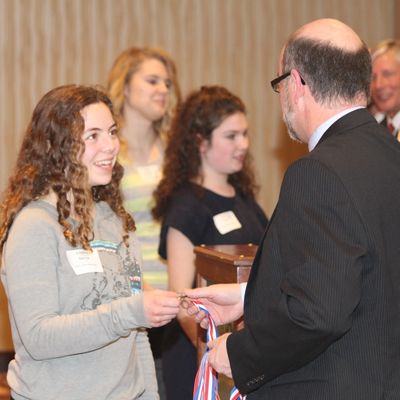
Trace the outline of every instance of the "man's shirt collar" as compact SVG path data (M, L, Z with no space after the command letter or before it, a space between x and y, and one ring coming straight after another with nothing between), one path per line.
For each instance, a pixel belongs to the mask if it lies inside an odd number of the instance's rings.
M387 121L386 119L387 124L391 123L397 131L400 127L400 111L398 112L397 112L393 118L391 118L387 116Z
M330 118L321 124L313 133L310 138L308 142L308 148L310 152L314 149L322 137L324 133L328 130L328 128L345 115L353 111L361 108L365 108L366 107L357 106L356 107L352 107L342 111L335 115Z

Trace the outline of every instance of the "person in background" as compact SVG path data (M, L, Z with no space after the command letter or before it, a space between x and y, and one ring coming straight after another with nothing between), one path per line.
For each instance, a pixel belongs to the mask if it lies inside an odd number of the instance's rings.
M385 119L385 114L378 109L376 105L371 98L370 101L367 106L367 110L372 114L379 124L380 123ZM384 124L385 126L385 123Z
M154 194L156 203L153 212L154 217L162 222L159 254L168 261L169 289L178 292L193 285L195 279L194 246L198 245L258 243L267 224L267 218L255 200L256 189L249 151L248 125L245 106L239 98L221 86L205 86L191 93L181 107L174 121L169 142L166 149L163 177ZM166 347L163 352L163 364L166 380L167 398L175 400L186 400L192 397L196 368L196 352L197 328L194 320L187 316L186 312L180 312L178 319L166 327Z
M372 72L371 91L372 101L379 112L382 113L378 121L388 128L389 132L399 140L400 118L400 41L388 39L380 42L372 52Z
M398 234L400 223L400 145L366 110L371 78L371 58L366 46L352 29L338 20L321 18L304 25L290 36L281 52L278 77L271 81L272 88L278 93L284 119L291 137L308 145L310 153L292 164L286 171L277 205L252 266L243 302L240 284L222 285L185 291L190 299L200 299L209 310L216 323L224 323L237 319L244 312L244 328L209 343L209 361L216 371L232 377L238 389L247 399L302 400L378 400L396 400L400 398L400 302L399 245ZM202 320L199 312L196 318Z
M176 316L180 301L175 293L158 290L142 290L140 245L134 232L136 223L123 207L119 186L124 171L117 160L120 145L118 130L111 102L104 92L92 87L69 85L56 88L45 94L36 106L22 143L14 173L10 180L0 207L1 279L7 295L15 354L15 359L10 362L7 377L13 400L35 399L84 400L159 399L153 359L145 328L162 326Z
M125 50L117 57L109 74L108 91L114 106L118 122L121 127L121 149L119 161L124 166L124 175L121 184L125 209L134 216L137 229L136 233L141 243L143 256L143 274L145 283L160 289L167 289L167 269L165 264L158 256L158 249L160 230L160 224L152 218L151 211L153 204L152 194L160 180L165 146L171 122L180 101L180 94L175 63L167 53L161 49L132 47ZM163 328L149 330L149 338L156 364L157 376L161 400L165 399L161 362L161 353Z

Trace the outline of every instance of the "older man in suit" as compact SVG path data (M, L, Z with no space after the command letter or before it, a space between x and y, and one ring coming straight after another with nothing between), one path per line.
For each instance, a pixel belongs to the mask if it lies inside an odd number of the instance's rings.
M372 70L371 93L372 101L383 117L381 120L381 124L387 127L390 132L400 141L400 137L399 133L400 129L400 41L389 39L380 42L372 52Z
M244 298L244 329L222 336L210 343L209 360L217 371L233 377L235 384L248 399L279 400L399 400L400 393L400 145L366 110L370 84L371 62L368 50L354 31L338 20L320 19L305 25L290 36L282 51L279 66L280 76L271 82L280 99L283 115L291 137L308 144L310 153L290 166L285 175L278 202L254 262ZM218 285L186 291L187 297L201 299L217 323L225 323L240 316L243 310L240 285ZM196 318L200 321L203 316L200 312ZM203 318L202 327L208 325Z

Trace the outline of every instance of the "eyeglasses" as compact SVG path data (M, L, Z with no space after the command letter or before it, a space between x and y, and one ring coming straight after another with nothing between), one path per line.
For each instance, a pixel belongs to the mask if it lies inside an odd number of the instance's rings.
M271 86L274 91L274 92L279 93L279 83L283 80L287 78L291 73L290 71L279 76L271 81ZM304 86L305 84L305 82L301 76L301 82Z

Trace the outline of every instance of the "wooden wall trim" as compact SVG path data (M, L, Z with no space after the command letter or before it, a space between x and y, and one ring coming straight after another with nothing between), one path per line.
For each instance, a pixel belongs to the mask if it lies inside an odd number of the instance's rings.
M400 2L395 0L394 1L393 9L394 7L393 17L394 33L394 37L398 39L400 39Z

